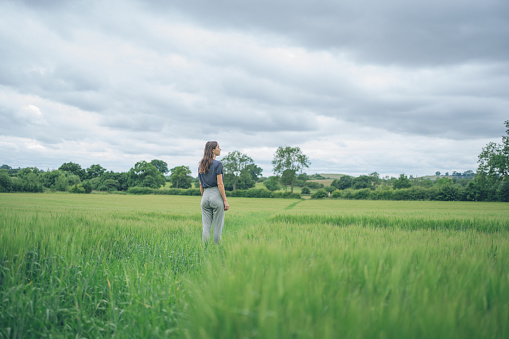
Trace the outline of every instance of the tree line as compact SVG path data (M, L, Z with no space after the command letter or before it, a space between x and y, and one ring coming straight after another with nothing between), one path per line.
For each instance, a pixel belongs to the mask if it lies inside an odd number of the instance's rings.
M244 196L275 197L279 194L266 194L290 187L290 196L294 197L294 186L301 187L301 194L310 194L313 189L312 198L374 199L407 200L457 200L480 201L509 201L509 120L505 122L506 132L501 144L490 142L478 156L478 168L476 172L471 171L447 173L436 180L408 177L403 173L397 178L380 178L377 172L356 177L344 176L335 180L328 187L311 179L326 179L317 174L310 176L302 171L310 165L309 158L297 147L278 147L273 157L273 175L266 178L262 177L262 170L251 157L236 150L229 153L223 159L225 189L233 196ZM169 169L167 163L161 160L155 159L149 162L143 161L138 162L127 172L118 172L108 171L99 164L95 164L85 169L73 162L64 163L56 170L43 171L33 167L14 169L7 165L0 166L0 192L41 192L45 190L66 191L77 193L89 193L93 191L110 191L154 192L132 188L158 189L169 181L171 189L182 189L199 188L198 178L193 178L189 166L179 166ZM264 191L253 189L258 181L263 181ZM441 173L436 171L435 175L439 177Z

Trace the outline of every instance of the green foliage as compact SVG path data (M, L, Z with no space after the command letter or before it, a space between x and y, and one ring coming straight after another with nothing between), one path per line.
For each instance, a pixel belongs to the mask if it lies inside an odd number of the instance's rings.
M86 171L86 176L89 180L90 179L102 176L106 171L107 170L98 164L94 164L87 168Z
M328 192L324 189L320 189L311 195L311 199L320 199L327 198L328 196Z
M0 192L3 193L7 192L11 192L12 188L12 180L9 175L6 169L2 168L1 170L0 168Z
M310 194L310 190L309 187L303 187L301 191L302 194Z
M293 173L291 184L291 191L293 194L293 190L295 175L298 171L305 167L309 167L310 162L307 156L303 154L299 147L291 147L287 146L283 148L280 146L276 151L272 163L274 167L273 171L277 175L283 175L285 171L289 171Z
M393 185L394 189L401 189L408 188L412 186L412 184L410 180L406 175L402 174L400 174L399 178L395 181Z
M71 193L86 193L86 189L80 184L74 184L76 185L69 186L68 191Z
M43 186L40 180L39 173L41 171L34 167L28 167L18 171L17 176L19 180L19 190L23 192L43 192Z
M129 170L128 175L128 186L131 187L135 186L157 188L164 186L165 182L164 175L160 173L158 169L153 165L145 161L141 161L136 163L134 167Z
M151 164L156 167L159 172L164 175L169 172L167 163L165 161L156 159L154 159L150 161L150 165Z
M352 187L353 179L351 176L348 176L344 175L338 179L334 179L331 185L336 187L337 189L342 190Z
M277 176L272 176L263 182L263 185L270 191L277 191L281 189L280 185L279 184L279 180Z
M313 189L317 189L324 188L324 184L313 181L307 181L305 185L310 188Z
M498 201L505 202L509 202L509 177L506 177L500 184L497 190L497 195Z
M243 176L242 180L243 182L240 188L241 189L249 188L254 186L259 174L261 174L262 169L256 166L252 158L236 150L231 152L224 158L222 160L225 176L228 176L228 189L235 191L237 188L237 183L240 177Z
M82 169L81 165L71 162L70 162L62 164L59 168L59 170L63 172L68 172L73 174L77 176L82 180L83 180L87 179L87 175L86 170Z
M193 187L192 186L192 182L193 178L189 175L192 173L189 167L187 166L178 166L171 169L170 182L172 187L175 188L181 188L185 189ZM147 187L151 187L153 186L149 186Z

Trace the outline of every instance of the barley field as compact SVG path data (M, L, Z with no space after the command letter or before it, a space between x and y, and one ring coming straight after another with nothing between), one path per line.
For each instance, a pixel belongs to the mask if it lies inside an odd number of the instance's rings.
M229 198L231 210L227 212L222 245L201 244L200 197L145 195L12 194L0 194L0 338L393 338L509 338L509 205L505 203L333 200L300 200Z

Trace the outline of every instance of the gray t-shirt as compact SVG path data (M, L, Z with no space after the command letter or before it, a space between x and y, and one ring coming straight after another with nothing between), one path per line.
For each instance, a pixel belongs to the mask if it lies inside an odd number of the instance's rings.
M217 160L213 159L213 161L210 167L208 172L203 174L199 173L198 177L203 188L215 187L218 186L217 181L217 175L223 175L223 166L221 162Z

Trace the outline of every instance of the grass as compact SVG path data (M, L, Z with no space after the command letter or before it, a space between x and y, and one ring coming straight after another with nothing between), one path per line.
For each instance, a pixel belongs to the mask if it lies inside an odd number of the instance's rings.
M503 203L445 202L255 199L229 198L231 209L227 214L222 247L202 245L199 197L161 196L43 194L0 194L0 338L68 337L281 338L335 338L339 337L410 338L504 338L509 336L509 207Z

